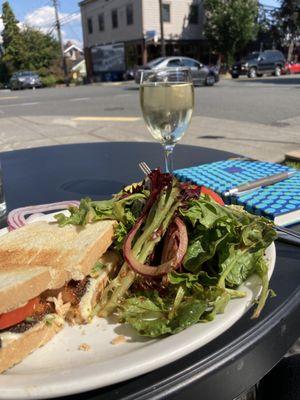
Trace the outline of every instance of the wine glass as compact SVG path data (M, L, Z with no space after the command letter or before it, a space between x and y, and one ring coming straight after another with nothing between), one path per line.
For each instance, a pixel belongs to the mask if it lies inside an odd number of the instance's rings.
M173 173L173 168L172 153L175 145L183 136L189 126L194 106L194 89L190 69L178 67L179 68L169 68L153 70L142 70L140 82L140 103L144 119L149 130L153 137L161 143L164 149L165 163L165 168L166 172Z

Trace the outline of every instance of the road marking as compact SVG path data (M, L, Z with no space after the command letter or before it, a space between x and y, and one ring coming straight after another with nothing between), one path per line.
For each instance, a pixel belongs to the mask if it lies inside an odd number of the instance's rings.
M28 102L24 103L17 104L15 105L25 106L29 106L39 104L39 102Z
M9 96L11 97L6 96L2 96L1 95L0 100L6 100L17 99L20 97L18 96Z
M27 102L25 103L6 104L1 104L2 109L3 107L6 108L11 107L28 106L35 105L41 103L39 102Z
M77 117L72 119L75 121L100 121L119 122L133 122L137 121L142 119L139 117L115 117L111 116L103 117L98 117L94 116L96 117Z
M84 97L82 98L77 98L69 99L70 102L82 101L86 101L91 99L88 97Z

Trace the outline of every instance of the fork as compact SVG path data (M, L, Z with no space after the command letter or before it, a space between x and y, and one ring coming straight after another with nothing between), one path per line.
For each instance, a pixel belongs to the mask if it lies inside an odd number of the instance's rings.
M146 176L147 176L151 173L151 169L147 163L143 161L139 162L139 167Z
M283 234L282 238L284 238L285 235L291 236L300 240L300 233L294 231L290 229L289 229L276 225L275 227L276 231L281 233Z

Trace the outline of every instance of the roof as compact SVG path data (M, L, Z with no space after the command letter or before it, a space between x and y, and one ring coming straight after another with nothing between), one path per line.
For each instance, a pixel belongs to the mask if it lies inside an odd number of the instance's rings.
M98 0L83 0L79 2L79 5L80 7L92 2L93 2Z
M75 49L80 52L83 53L83 50L74 44L73 44L64 50L64 53L68 53L71 49Z

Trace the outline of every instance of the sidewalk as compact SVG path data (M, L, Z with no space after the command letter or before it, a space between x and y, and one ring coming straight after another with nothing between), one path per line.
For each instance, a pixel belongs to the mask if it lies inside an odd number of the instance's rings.
M35 117L20 117L2 118L0 128L0 151L7 151L25 148L73 143L108 141L149 141L153 140L142 119L139 115L135 120L126 122L105 120L83 121L76 119L77 117L33 116ZM283 161L285 153L300 149L300 136L299 132L300 122L300 117L293 118L288 120L280 121L273 125L257 124L223 119L195 116L187 133L180 143L217 149L232 152L246 156L269 161Z

